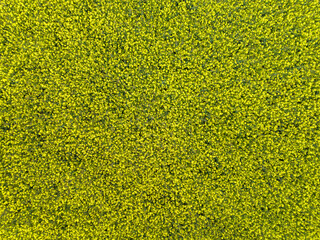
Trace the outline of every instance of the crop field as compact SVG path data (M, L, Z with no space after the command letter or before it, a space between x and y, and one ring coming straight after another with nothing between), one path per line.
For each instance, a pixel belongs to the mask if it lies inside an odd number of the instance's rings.
M320 1L309 0L69 0L0 0L0 240L74 240L78 239L117 240L163 239L206 240L320 240Z

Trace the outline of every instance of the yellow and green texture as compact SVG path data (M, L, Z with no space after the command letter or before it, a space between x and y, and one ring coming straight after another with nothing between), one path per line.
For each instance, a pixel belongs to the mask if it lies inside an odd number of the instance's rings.
M320 239L320 2L310 0L265 0L241 1L185 0L0 0L0 239L49 239L223 239L227 240L240 239Z

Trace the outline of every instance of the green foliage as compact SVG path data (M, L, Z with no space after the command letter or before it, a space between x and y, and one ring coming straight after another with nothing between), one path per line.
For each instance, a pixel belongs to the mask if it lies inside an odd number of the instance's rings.
M319 2L310 0L225 1L193 0L117 0L0 0L0 239L311 239L320 239L320 70L320 18Z

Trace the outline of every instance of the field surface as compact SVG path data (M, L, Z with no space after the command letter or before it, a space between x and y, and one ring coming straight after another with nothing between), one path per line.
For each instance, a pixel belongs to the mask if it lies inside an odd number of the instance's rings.
M223 0L0 0L0 240L10 240L137 239L254 240L259 239L320 240L320 2L309 0Z

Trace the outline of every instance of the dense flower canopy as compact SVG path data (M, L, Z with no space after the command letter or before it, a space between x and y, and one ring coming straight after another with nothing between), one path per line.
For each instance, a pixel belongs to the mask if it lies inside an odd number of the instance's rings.
M306 0L255 0L251 1L175 0L0 0L0 239L269 239L320 239L320 58L320 10L318 1Z

